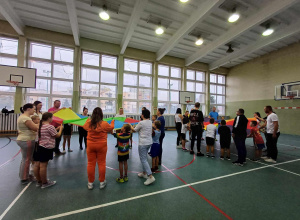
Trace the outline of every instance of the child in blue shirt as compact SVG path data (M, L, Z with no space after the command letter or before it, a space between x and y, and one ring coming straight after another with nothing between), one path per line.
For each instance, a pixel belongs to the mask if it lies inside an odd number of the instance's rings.
M153 143L151 147L150 154L152 158L152 166L151 171L154 172L158 170L159 156L160 148L160 144L159 140L161 135L161 133L160 129L161 125L160 121L156 120L158 121L155 121L153 127L153 131L152 135Z

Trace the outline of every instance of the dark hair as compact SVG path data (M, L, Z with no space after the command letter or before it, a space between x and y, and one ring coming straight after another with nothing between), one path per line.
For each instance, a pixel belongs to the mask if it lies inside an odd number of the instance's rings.
M257 126L257 121L252 121L251 123L255 126Z
M147 108L146 107L142 107L142 110L146 110Z
M88 111L88 108L84 107L83 108L83 112L87 109Z
M188 117L184 117L183 120L183 124L187 124L189 122L189 118Z
M129 124L125 124L124 127L126 133L129 133L131 130L131 126Z
M265 106L267 110L268 109L269 111L273 111L273 110L271 106Z
M259 112L257 112L253 113L256 114L260 119L261 117L261 116Z
M210 118L209 122L211 123L209 124L213 124L215 122L214 118Z
M154 122L154 123L157 129L160 129L161 127L161 122L157 120Z
M37 110L37 105L38 105L43 102L39 101L36 101L32 104L36 107L36 113L38 113ZM41 111L40 110L40 112L41 112Z
M91 118L91 121L90 128L92 128L96 129L99 122L101 122L103 119L103 113L101 108L100 107L96 107L93 111Z
M239 109L239 111L238 109L239 113L244 114L244 109Z
M177 114L182 114L181 108L177 108L176 113Z
M198 102L196 102L195 105L196 108L200 108L200 103Z
M161 115L163 115L166 109L164 108L158 108L158 112L159 111Z
M221 120L221 125L226 125L226 121L225 120Z
M32 103L28 103L26 104L22 107L20 109L21 112L23 113L28 109L34 108L34 105Z
M149 119L150 117L150 112L147 108L146 110L142 110L142 115L143 115L145 119Z
M44 114L43 112L42 119L40 121L38 133L38 137L41 138L41 131L42 123L48 120L48 119L53 117L53 114L49 112L45 112Z
M56 103L58 101L60 102L60 100L59 100L55 100L54 103Z

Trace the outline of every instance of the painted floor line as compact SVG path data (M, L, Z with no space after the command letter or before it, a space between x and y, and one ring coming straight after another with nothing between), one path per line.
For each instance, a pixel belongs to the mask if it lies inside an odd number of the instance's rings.
M273 168L283 171L289 173L299 176L300 176L300 174L292 172L292 171L287 170L277 167L274 166ZM255 162L261 164L263 165L265 165L267 164L257 161Z
M204 183L229 177L246 173L254 171L271 167L276 166L283 164L290 163L298 161L300 161L300 159L296 159L294 160L293 160L276 164L269 165L265 165L261 167L251 169L234 173L209 179L200 181L180 186L154 192L141 195L124 199L99 205L93 206L86 208L76 210L59 214L41 218L37 219L38 220L45 220L58 218L71 215L80 213L105 207L134 200L151 196L175 190L182 188L183 188Z
M2 220L4 217L8 212L14 205L22 195L28 188L31 184L31 181L19 194L8 207L1 215L0 218L0 220Z

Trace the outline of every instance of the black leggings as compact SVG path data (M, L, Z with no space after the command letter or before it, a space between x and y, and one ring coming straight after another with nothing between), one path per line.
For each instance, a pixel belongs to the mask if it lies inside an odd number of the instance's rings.
M162 149L163 140L165 136L165 133L161 133L160 139L159 140L160 144L159 159L159 163L161 166L162 157L163 147Z
M177 145L179 145L181 134L182 125L181 122L176 122L177 137Z
M82 146L82 142L84 138L85 148L87 148L87 131L81 127L78 127L79 135L79 142L81 148Z
M194 149L194 145L196 137L197 137L197 150L198 154L200 152L201 140L203 132L202 127L198 126L193 126L192 128L191 126L192 134L191 147L191 151L195 150Z
M267 138L266 142L267 148L267 156L273 159L273 160L277 160L278 151L277 146L277 142L280 135L280 132L277 133L275 138L273 138L273 134L269 133L268 132L266 136Z

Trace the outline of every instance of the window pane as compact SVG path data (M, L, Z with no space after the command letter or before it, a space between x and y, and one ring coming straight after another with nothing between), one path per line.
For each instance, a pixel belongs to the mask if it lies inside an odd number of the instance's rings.
M124 85L137 86L137 75L129 74L124 74L124 81L123 83Z
M138 62L134 60L131 60L125 59L124 64L124 68L126 71L137 72L138 68Z
M216 93L216 86L214 85L210 85L210 93Z
M225 104L225 96L217 96L217 104Z
M218 83L221 84L225 84L225 76L219 75L218 76Z
M163 101L169 101L168 93L170 93L168 91L158 90L158 100Z
M158 75L163 76L169 76L169 67L167 66L162 65L158 65Z
M27 91L29 93L46 94L50 94L51 82L51 80L41 79L37 79L36 82L36 88L28 88Z
M51 77L51 64L49 63L47 63L35 61L34 62L33 60L29 62L29 66L32 68L36 68L37 70L37 76L47 77Z
M73 68L74 70L73 66L69 65L54 64L53 69L54 67L53 76L53 77L57 78L72 79L73 79Z
M171 77L181 78L181 70L182 69L178 68L171 67Z
M49 101L48 103L49 98L48 97L34 96L27 96L26 98L26 102L29 103L34 103L36 101L41 101L42 103L42 107L41 111L43 112L47 112L50 107L49 106Z
M205 103L205 95L203 94L196 93L196 102Z
M100 97L116 98L116 86L102 85L100 87Z
M205 81L205 73L203 72L198 72L197 70L196 75L196 80L199 81Z
M170 92L170 101L177 102L179 102L179 92Z
M216 104L216 95L210 95L210 103L212 104Z
M81 113L84 107L88 108L88 112L91 113L93 112L94 108L98 107L98 101L95 99L81 99L80 104L80 111Z
M151 111L151 103L149 102L139 102L139 110L138 111L139 113L142 112L142 108L145 107L149 110Z
M60 100L61 102L61 106L60 106L61 108L65 107L67 108L72 107L72 99L70 98L53 97L52 99L52 103L56 100Z
M31 43L31 56L33 57L47 59L51 59L51 46L39 44L33 43Z
M217 86L217 94L220 94L225 95L225 86Z
M151 87L151 83L152 77L144 76L139 76L139 86L146 87Z
M82 64L90 65L95 66L99 66L99 54L84 52L82 54Z
M216 110L219 114L220 115L225 115L225 106L216 106L217 110Z
M175 114L177 109L177 108L181 108L181 105L179 104L171 104L170 108L171 106L169 114Z
M84 96L99 97L99 85L97 84L91 84L85 83L81 83L81 95Z
M143 73L152 74L152 63L148 63L140 62L140 72Z
M65 48L57 47L55 47L54 52L54 59L58 61L70 62L73 63L74 61L74 50Z
M112 56L110 56L102 55L102 57L101 66L104 67L109 68L116 69L117 65L117 58Z
M217 83L216 75L214 74L210 74L210 82L213 83Z
M116 84L117 82L117 73L115 72L101 70L101 82L106 83L111 83Z
M189 70L187 70L187 79L191 80L195 80L195 71Z
M13 86L9 87L11 86L0 86L0 91L5 92L15 92L16 91L16 87L11 87Z
M181 86L180 87L181 81L179 80L170 80L170 89L175 90L180 90Z
M136 88L124 87L123 88L123 99L137 99L137 90Z
M105 113L112 113L114 114L116 110L115 111L116 107L116 102L113 100L100 100L100 106L104 114Z
M152 90L150 89L140 89L142 88L139 89L138 98L140 100L151 100L151 98Z
M0 95L0 109L4 108L6 106L7 109L9 110L13 110L14 108L14 96L8 95Z
M0 64L3 65L13 66L17 66L17 59L15 58L11 58L1 57L0 55Z
M169 83L169 79L162 78L158 78L158 88L168 89L169 87L168 88Z
M202 83L196 83L196 92L205 92L204 88L204 84Z
M132 102L124 101L123 105L124 113L131 113L136 114L137 112L137 102Z
M168 108L168 104L166 103L158 103L158 108L165 108L166 109L164 113L164 114L168 114L169 112Z
M194 92L195 90L195 83L193 82L187 82L187 86L186 90L189 91L190 91Z
M99 82L100 75L99 74L99 70L97 69L82 68L81 77L82 80L86 81Z
M66 95L73 95L73 82L63 81L59 81L53 80L52 85L53 83L52 88L53 88L52 91L53 94Z
M0 37L0 53L4 53L9 54L17 55L18 47L18 40L4 38Z

